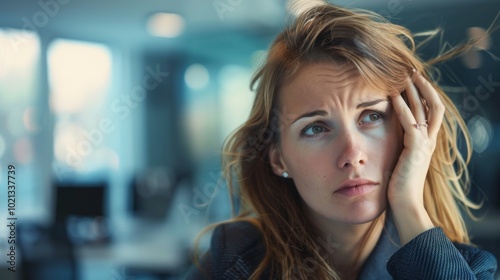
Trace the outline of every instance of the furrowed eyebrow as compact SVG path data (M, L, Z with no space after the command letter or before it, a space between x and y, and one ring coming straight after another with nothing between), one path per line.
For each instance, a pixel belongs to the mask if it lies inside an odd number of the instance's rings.
M378 99L374 100L361 103L356 106L356 109L362 108L369 107L384 101L389 102L387 99Z
M306 118L316 116L325 116L329 114L324 110L314 110L316 111L307 112L301 115L292 122L292 124L302 118ZM356 106L356 109L368 107L372 106L384 101L389 102L387 99L378 99L374 100L361 103Z
M301 115L296 119L292 122L292 124L299 120L299 119L304 118L316 116L326 116L328 113L326 111L322 110L316 110L314 111L308 112Z

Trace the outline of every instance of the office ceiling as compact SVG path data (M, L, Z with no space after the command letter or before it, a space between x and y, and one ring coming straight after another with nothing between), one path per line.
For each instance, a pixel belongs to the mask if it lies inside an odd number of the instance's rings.
M53 37L75 38L143 49L148 48L163 50L171 48L215 48L224 49L224 45L238 43L232 47L244 48L250 44L261 44L268 41L285 25L287 0L136 0L18 0L14 1L0 0L0 26L27 29L36 29L42 37L55 38ZM442 6L454 7L471 4L493 6L499 0L421 0L417 1L407 0L339 0L330 2L343 6L365 8L384 13L395 11L413 11L432 10ZM185 32L178 38L160 38L149 35L146 30L146 23L149 16L157 12L171 12L181 14L185 19L186 25ZM263 38L260 43L255 38Z

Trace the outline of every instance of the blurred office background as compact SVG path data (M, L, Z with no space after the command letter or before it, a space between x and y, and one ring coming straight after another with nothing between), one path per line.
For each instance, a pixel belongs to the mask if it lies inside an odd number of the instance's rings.
M8 271L9 228L0 226L0 279L182 279L188 269L195 236L205 225L230 217L230 206L226 190L220 182L220 148L225 137L247 118L253 97L248 85L252 74L273 38L286 24L288 0L144 0L71 0L9 1L1 0L0 5L0 170L1 177L0 221L7 222L7 166L12 163L16 169L16 203L17 231L16 274ZM500 256L500 49L500 31L481 41L465 55L440 66L442 83L463 114L474 140L474 152L471 164L472 185L471 194L476 201L485 199L480 222L467 221L474 242ZM402 0L349 1L333 1L339 5L370 9L416 32L442 27L446 32L420 51L424 57L432 57L441 50L471 37L482 36L499 13L500 1L434 0L413 1ZM207 247L206 237L202 242L202 249Z

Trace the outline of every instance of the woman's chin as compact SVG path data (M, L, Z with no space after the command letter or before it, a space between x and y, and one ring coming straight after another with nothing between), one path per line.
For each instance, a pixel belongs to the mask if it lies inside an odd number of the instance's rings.
M362 224L374 221L376 219L386 210L386 205L374 204L370 206L368 202L361 207L358 205L354 207L349 207L349 209L345 209L343 215L339 217L344 223L351 224Z

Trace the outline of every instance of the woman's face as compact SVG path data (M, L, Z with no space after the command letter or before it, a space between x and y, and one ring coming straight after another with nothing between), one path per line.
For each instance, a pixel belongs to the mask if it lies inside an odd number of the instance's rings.
M387 203L386 192L389 176L394 168L402 149L402 129L398 119L388 99L389 93L373 89L365 84L354 66L349 64L339 65L331 63L309 65L301 70L291 81L283 85L279 91L282 130L279 144L272 147L270 151L271 164L275 173L280 176L285 170L294 183L313 219L328 222L336 222L356 224L372 221L386 209Z

